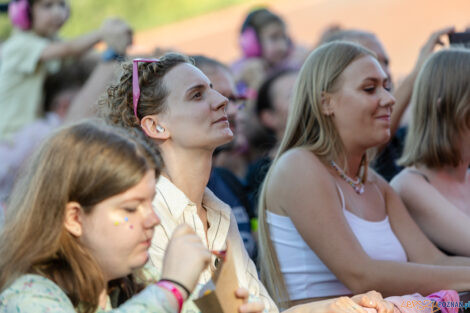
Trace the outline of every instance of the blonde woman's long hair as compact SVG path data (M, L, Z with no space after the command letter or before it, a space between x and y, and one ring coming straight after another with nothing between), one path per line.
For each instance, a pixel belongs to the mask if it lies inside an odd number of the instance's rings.
M464 131L470 129L470 50L463 48L451 48L434 53L424 64L416 80L411 100L412 116L405 143L403 154L398 163L404 166L423 165L429 168L441 168L445 166L458 166L461 161L461 152L459 146Z
M15 186L11 199L7 206L5 225L0 237L0 292L4 290L20 276L28 273L41 275L53 281L67 294L74 306L79 305L86 312L94 312L98 305L98 297L102 290L106 288L102 272L94 258L75 236L69 233L64 225L66 204L71 201L79 202L86 215L91 212L96 204L110 197L123 192L139 183L148 170L155 170L156 175L160 174L160 166L151 149L144 143L115 127L106 126L96 122L83 122L56 132L45 142L33 157L26 170ZM123 291L135 290L135 285L131 284ZM121 285L133 280L126 279Z
M323 45L314 50L307 59L301 69L295 85L293 102L289 110L289 114L285 133L270 169L267 174L262 186L258 205L260 256L261 278L269 292L280 308L286 308L290 306L289 295L283 278L275 249L271 240L266 218L267 203L266 199L267 187L273 169L281 155L290 149L298 147L302 147L311 151L324 162L340 159L346 161L343 143L331 117L323 113L321 102L322 93L327 92L331 93L336 91L338 87L338 81L342 72L355 60L366 55L375 55L371 52L357 44L339 41ZM367 162L364 156L365 168L367 168Z

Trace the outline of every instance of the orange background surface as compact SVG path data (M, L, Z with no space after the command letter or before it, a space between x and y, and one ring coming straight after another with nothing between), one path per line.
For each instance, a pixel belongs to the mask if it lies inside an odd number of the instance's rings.
M385 46L391 60L391 70L395 78L399 78L410 71L417 57L420 48L432 32L443 27L454 25L458 31L463 31L470 23L470 0L305 0L274 0L270 1L255 1L214 12L161 27L137 33L131 53L150 53L155 47L170 48L189 54L204 54L226 62L231 62L239 56L238 39L240 25L249 10L257 5L265 5L283 17L287 23L289 32L295 41L309 47L313 47L324 29L331 24L338 24L346 28L356 28L368 30L376 33Z

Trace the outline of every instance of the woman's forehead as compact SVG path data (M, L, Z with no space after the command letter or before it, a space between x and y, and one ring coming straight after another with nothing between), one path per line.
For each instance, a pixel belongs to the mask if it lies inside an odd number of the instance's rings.
M206 75L196 67L194 65L187 63L183 63L176 66L167 73L164 78L165 82L167 86L170 90L180 90L181 92L185 92L189 89L196 85L209 85L210 82Z
M341 75L344 79L353 79L356 81L361 81L368 78L376 79L381 81L387 79L387 75L383 70L377 59L369 55L365 55L355 60L348 65Z

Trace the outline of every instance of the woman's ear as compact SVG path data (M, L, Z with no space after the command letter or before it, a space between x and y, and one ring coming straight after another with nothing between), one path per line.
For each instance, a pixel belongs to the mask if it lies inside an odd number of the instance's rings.
M323 91L321 95L321 105L322 113L327 116L330 116L334 114L333 112L331 100L331 95L326 92Z
M141 127L147 136L153 139L164 140L168 139L170 136L170 134L167 128L160 124L156 115L148 115L144 117L143 117L141 121Z
M82 208L79 203L75 202L67 202L65 209L65 217L64 226L70 233L76 237L80 237L83 232L82 221L82 217L84 213Z

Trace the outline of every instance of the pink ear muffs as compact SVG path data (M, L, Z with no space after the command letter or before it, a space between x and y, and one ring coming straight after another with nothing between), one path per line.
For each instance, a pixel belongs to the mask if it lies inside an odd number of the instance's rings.
M247 27L242 33L240 37L240 45L243 53L246 58L255 57L260 57L262 54L261 46L257 37L256 31L251 27Z
M11 21L14 26L23 30L28 30L31 26L30 13L30 9L29 5L28 0L20 0L16 1L9 2L8 10L8 14Z

